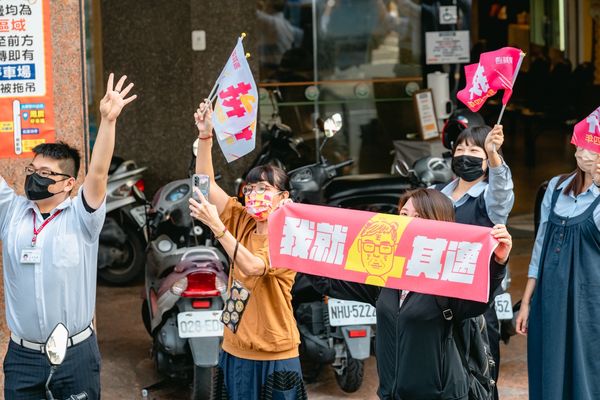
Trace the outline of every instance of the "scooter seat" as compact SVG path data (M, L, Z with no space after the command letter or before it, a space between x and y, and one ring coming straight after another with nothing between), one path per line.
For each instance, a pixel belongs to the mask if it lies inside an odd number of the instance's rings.
M379 193L401 193L413 187L409 179L398 175L382 174L361 174L359 175L348 175L335 178L325 189L325 195L327 199L331 200L336 198L348 196L355 192L364 195L367 193L381 194Z
M109 167L109 175L112 175L117 169L125 160L122 158L117 156L113 156L111 159L111 163Z

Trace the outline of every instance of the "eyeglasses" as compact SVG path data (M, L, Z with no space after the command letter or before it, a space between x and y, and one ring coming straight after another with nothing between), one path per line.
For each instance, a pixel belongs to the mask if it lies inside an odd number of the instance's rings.
M387 255L392 254L393 250L393 246L392 244L387 242L379 243L375 243L371 241L366 241L362 242L362 248L363 252L368 253L374 253L376 248L380 249L379 250L378 253L383 255Z
M53 176L62 176L67 178L71 178L71 176L66 174L54 172L50 170L46 169L36 169L32 166L26 166L25 169L25 173L29 176L34 174L35 173L44 178L47 178Z
M276 190L277 189L269 185L263 183L259 183L255 185L247 185L242 189L242 193L246 196L250 195L253 191L257 194L262 194L266 192L266 191L270 189L274 189ZM281 191L278 191L277 194L281 193Z

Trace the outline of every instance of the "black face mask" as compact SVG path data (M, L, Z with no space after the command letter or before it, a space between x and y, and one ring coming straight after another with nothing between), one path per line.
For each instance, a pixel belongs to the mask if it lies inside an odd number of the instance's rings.
M42 177L36 173L26 176L25 187L25 194L29 200L41 200L49 198L55 195L55 194L48 191L48 187L57 182L50 178L46 178Z
M482 168L483 158L472 156L464 155L460 155L462 156L453 157L452 162L452 169L457 176L468 182L474 181L483 176L485 172Z

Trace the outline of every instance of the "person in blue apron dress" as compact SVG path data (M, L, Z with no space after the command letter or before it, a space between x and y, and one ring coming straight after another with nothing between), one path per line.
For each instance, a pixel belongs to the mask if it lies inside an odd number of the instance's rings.
M528 280L517 320L516 332L528 336L529 400L564 400L568 399L589 400L600 398L600 358L597 353L600 347L600 157L598 153L578 147L576 152L577 168L573 173L551 178L542 203L540 224L529 267Z
M452 169L458 178L446 185L436 185L435 188L439 190L452 200L455 208L456 222L481 226L492 227L497 224L505 225L514 203L513 183L510 169L504 161L499 152L504 140L502 125L497 125L493 128L485 126L469 126L460 133L452 145L453 154L452 161ZM497 382L500 363L500 352L499 345L500 335L499 324L493 304L484 314L487 323L488 337L491 352L497 367L493 377ZM494 297L502 292L502 287L498 286ZM498 399L497 389L495 388L495 399Z

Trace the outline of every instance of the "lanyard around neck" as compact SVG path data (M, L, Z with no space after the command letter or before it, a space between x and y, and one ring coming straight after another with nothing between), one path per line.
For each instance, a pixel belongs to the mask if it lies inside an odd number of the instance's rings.
M31 244L32 244L32 247L36 247L37 237L48 224L64 210L61 209L59 210L58 210L51 216L44 221L40 227L36 229L36 215L35 210L31 210L33 211L33 236Z

